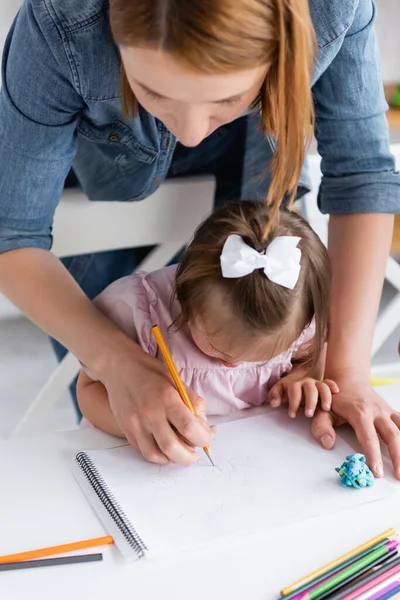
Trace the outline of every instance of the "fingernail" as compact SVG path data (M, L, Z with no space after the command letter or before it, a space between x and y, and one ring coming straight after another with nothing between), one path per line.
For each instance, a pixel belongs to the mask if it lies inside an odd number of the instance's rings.
M323 403L323 410L328 411L330 411L331 405L329 403L325 403L324 405Z
M309 417L313 417L314 413L315 412L311 409L307 409L305 412L306 416Z
M383 465L380 463L376 464L376 465L374 470L377 477L382 477L383 475Z
M333 444L333 440L332 436L328 434L324 434L321 438L320 440L322 445L325 449L329 449L332 448Z
M293 411L289 411L289 417L293 419L296 418L296 413Z
M280 403L280 400L277 398L273 398L275 399L272 399L270 403L273 408L275 408L279 407Z
M207 421L207 416L205 412L199 412L198 415L199 416L206 421Z

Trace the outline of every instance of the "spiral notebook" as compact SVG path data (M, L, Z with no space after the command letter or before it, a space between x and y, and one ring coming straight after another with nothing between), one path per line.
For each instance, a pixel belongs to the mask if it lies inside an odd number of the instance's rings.
M373 487L361 490L341 488L335 469L353 450L343 440L338 439L335 449L329 452L322 450L309 434L310 422L301 418L291 421L284 412L274 412L227 423L219 426L211 448L216 466L212 467L201 450L197 463L188 469L173 465L159 466L145 462L136 451L129 446L79 453L75 460L75 471L77 478L89 501L109 534L113 535L116 545L126 558L141 558L147 555L166 555L237 535L264 531L323 514L330 514L367 502L383 499L395 491L395 484L385 480L376 481Z

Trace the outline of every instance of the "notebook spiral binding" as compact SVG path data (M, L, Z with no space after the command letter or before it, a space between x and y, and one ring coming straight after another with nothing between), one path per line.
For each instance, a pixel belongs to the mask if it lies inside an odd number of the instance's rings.
M76 456L75 460L93 490L114 522L119 531L126 541L136 554L138 558L145 557L145 552L148 549L139 535L133 527L125 513L120 506L98 470L88 455L84 452L80 452Z

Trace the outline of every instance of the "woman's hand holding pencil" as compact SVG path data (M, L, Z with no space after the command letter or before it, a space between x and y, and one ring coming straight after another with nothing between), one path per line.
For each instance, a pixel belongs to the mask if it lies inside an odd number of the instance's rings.
M116 368L125 372L124 377L128 378L126 371L132 372L132 387L127 389L123 400L110 386L109 382L105 381L111 409L123 434L132 446L137 447L146 460L161 465L171 463L188 466L194 463L198 456L193 448L209 445L214 436L213 431L204 418L191 413L183 403L166 367L161 361L150 356L137 347L137 353L121 350L120 361ZM199 416L205 409L204 402L194 391L187 388L186 390ZM185 443L185 439L191 444Z

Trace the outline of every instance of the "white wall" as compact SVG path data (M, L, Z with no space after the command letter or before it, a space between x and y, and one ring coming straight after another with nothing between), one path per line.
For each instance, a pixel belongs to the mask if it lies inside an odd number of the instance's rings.
M391 83L400 82L400 0L376 0L377 8L377 17L376 28L380 49L382 65L382 75L384 82Z
M9 29L11 23L20 5L22 4L22 0L1 0L0 5L0 54L3 47L5 39Z

